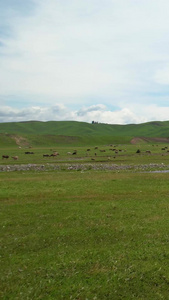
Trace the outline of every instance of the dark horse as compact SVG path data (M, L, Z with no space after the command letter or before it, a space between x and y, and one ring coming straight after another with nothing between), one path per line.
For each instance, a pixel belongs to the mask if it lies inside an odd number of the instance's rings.
M3 158L7 159L10 157L7 155L2 155L2 159L5 159Z

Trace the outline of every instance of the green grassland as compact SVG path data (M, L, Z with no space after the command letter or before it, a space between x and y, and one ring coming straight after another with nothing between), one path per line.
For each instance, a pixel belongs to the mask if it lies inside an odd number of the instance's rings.
M68 146L44 147L19 147L16 145L5 147L0 148L0 165L10 165L33 164L37 164L41 165L52 164L63 165L66 163L74 163L78 164L83 163L98 164L102 163L122 165L133 165L157 163L159 164L162 163L168 165L169 163L169 145L160 143L159 144L143 143L138 144L129 144L101 145L96 147L91 145L81 146ZM56 152L60 154L55 157L49 156ZM2 159L2 155L7 155L10 157L7 159ZM18 160L14 160L12 156L18 156ZM77 151L77 155L71 155L75 150ZM33 154L24 154L27 152L33 152ZM44 154L50 155L47 157L43 157ZM137 150L140 150L140 153L137 153Z
M2 299L74 299L78 300L91 299L139 299L143 300L168 299L169 271L169 220L168 216L169 208L169 191L168 186L169 174L108 172L103 171L97 172L93 171L79 172L72 171L68 172L20 172L0 173L0 201L1 208L0 212L1 248L1 266L0 273L1 277L0 294Z
M163 170L169 170L168 122L154 122L137 125L122 125L90 124L74 122L25 122L0 124L0 167L7 166L9 171L0 171L0 297L4 300L41 300L69 300L114 300L126 299L153 300L168 299L169 273L169 173L160 173L148 172L157 169L159 164ZM10 171L12 165L41 165L48 166L53 165L60 166L59 170L45 169ZM90 165L101 166L105 164L109 166L117 165L120 169L91 169ZM68 165L82 165L90 166L84 170L67 168ZM43 154L50 154L58 152L57 156L43 157ZM131 169L124 170L119 167L130 165ZM2 155L9 155L9 159L2 159ZM18 160L13 160L12 156L18 155ZM67 154L72 152L77 151L77 155ZM134 168L134 166L143 166L143 168ZM25 152L34 152L26 155ZM148 166L145 172L144 165ZM136 153L139 148L140 153Z
M27 122L18 122L4 123L0 123L0 133L4 133L35 134L43 135L48 134L54 135L77 136L122 136L136 136L159 137L169 137L169 121L161 122L151 122L139 124L118 125L98 123L93 124L89 123L73 121L50 121L46 122L32 121Z
M151 138L169 138L169 121L163 122L152 122L140 124L119 125L101 124L91 124L83 122L69 121L51 121L47 122L29 121L31 122L0 123L0 141L1 147L10 145L11 144L16 144L22 146L26 145L29 146L46 146L63 145L67 146L74 145L79 146L99 144L100 145L116 143L124 144L129 143L135 137L147 137L151 142Z

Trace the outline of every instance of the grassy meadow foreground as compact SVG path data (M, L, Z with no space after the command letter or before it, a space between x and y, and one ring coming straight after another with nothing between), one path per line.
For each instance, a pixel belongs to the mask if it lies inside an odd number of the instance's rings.
M0 294L1 299L45 299L104 300L111 299L137 299L141 300L168 299L169 271L169 173L140 172L132 170L94 170L89 167L85 171L81 169L76 170L65 167L69 164L95 164L106 163L111 165L116 164L120 166L130 164L131 166L148 164L151 171L152 165L169 166L169 156L166 145L140 144L142 145L117 145L118 153L115 153L110 145L87 151L87 147L32 148L28 150L35 154L25 154L26 149L16 147L4 148L0 150L1 155L8 154L10 159L1 159L1 166L19 165L26 164L48 165L53 164L62 166L60 170L28 171L0 172L0 217L1 243L0 254L1 264L0 273L1 277ZM59 151L58 157L43 157L44 153L48 154ZM20 158L15 161L10 157L17 154ZM76 149L77 155L69 155L68 151L72 152ZM139 147L141 153L135 153ZM100 149L106 151L100 153Z

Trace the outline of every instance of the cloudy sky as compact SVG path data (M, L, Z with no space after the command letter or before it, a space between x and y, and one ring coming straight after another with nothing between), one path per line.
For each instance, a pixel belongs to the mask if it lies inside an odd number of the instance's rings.
M52 120L72 120L88 122L95 121L103 123L117 124L140 123L156 120L169 120L169 0L47 0L0 0L0 122L35 120L45 121Z

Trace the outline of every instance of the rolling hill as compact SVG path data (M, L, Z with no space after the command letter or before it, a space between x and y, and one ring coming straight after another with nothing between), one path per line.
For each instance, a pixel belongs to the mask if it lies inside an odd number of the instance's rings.
M58 145L77 145L81 146L86 144L91 145L97 144L124 143L137 142L138 138L143 142L164 141L169 143L169 121L160 122L160 121L138 124L120 125L116 125L97 123L92 124L83 122L71 121L50 121L46 122L34 121L30 121L26 122L22 122L0 123L0 145L3 146L23 145L28 146L39 146L44 145L48 146L57 144Z

